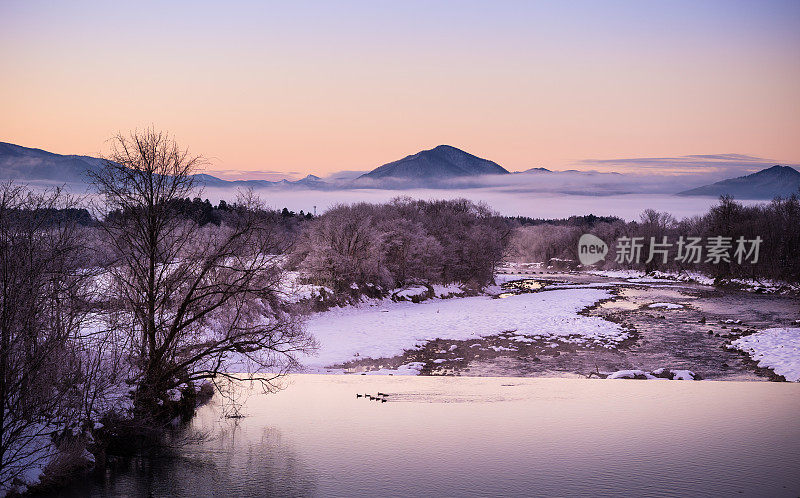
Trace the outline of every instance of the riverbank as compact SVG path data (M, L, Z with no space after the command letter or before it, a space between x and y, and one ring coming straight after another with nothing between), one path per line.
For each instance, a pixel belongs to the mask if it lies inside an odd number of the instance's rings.
M722 380L783 380L766 363L759 364L730 345L737 339L769 328L795 326L800 317L800 298L794 295L766 294L625 272L608 275L584 272L562 272L533 267L514 268L497 276L499 285L487 290L488 295L447 299L431 299L418 303L375 300L311 315L307 327L320 340L320 355L304 359L306 372L355 374L565 377L599 374L604 377L619 371L636 370L651 372L661 369L693 371L695 378ZM782 362L800 365L800 353Z

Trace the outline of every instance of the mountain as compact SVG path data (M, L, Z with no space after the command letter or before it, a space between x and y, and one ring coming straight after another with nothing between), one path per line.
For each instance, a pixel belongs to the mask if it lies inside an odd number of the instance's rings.
M327 185L327 183L319 177L312 174L310 174L305 177L299 180L293 181L288 182L295 185L302 185L308 187L322 187Z
M193 175L196 182L204 186L209 187L227 187L232 182L225 180L203 173Z
M278 181L260 180L226 180L206 174L195 174L194 178L199 185L206 187L240 187L251 188L290 187L323 188L328 187L328 183L314 175L308 175L302 179L293 181L284 179Z
M33 180L48 180L61 183L86 182L88 178L87 172L99 170L102 166L102 159L87 156L54 154L40 149L30 148L4 142L0 142L0 179Z
M359 177L359 179L372 179L377 180L394 178L399 179L435 179L497 174L510 174L507 170L496 163L473 155L454 147L446 145L440 145L432 149L422 151L399 160L385 164Z
M71 183L87 183L90 179L88 173L99 171L103 165L103 159L86 156L57 154L38 149L25 147L0 141L0 180L12 179L23 181L44 181L56 184ZM247 188L298 187L320 189L329 186L326 182L314 175L309 175L302 179L294 181L284 180L277 181L257 180L226 180L204 173L194 174L194 179L200 186L211 187L243 187Z
M800 172L791 167L776 165L769 168L744 176L725 180L678 193L678 195L691 196L718 196L726 194L738 199L771 199L777 196L787 197L792 194L797 194L800 187Z

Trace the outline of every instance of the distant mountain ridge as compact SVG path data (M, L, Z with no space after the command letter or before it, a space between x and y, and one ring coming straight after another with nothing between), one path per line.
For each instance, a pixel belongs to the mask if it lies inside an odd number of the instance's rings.
M88 172L99 171L103 164L101 159L88 156L72 155L61 155L34 148L30 148L0 141L0 178L5 179L28 180L48 180L71 183L89 181Z
M729 195L739 199L771 199L777 196L787 197L800 191L800 172L789 166L776 165L751 174L740 177L728 179L678 193L683 196L712 196Z
M372 179L377 180L390 178L401 179L438 179L496 174L509 174L509 171L492 161L475 156L455 147L447 145L440 145L432 149L422 151L399 160L388 163L360 176L359 179Z
M203 186L212 187L235 187L239 186L247 188L252 187L256 188L263 187L290 186L303 186L313 188L322 188L328 186L328 183L314 175L310 174L299 180L288 180L284 179L276 181L262 180L226 180L210 175L204 173L194 174L195 180Z
M86 183L90 181L89 173L99 171L103 166L103 159L87 156L58 154L35 148L31 148L0 141L0 179L10 179L24 181L48 181L56 183ZM328 184L315 175L309 175L302 179L294 181L286 180L275 181L261 180L226 180L203 173L194 174L195 181L202 186L213 187L252 187L256 188L286 186L300 186L310 188L324 188Z
M669 191L669 185L660 180L657 187L637 181L618 173L602 173L594 171L552 171L538 166L522 172L510 173L495 162L475 156L452 146L441 145L384 165L356 177L324 180L312 174L298 180L227 180L204 173L193 175L199 187L234 188L331 190L370 188L399 190L417 188L454 189L490 187L502 187L508 191L531 192L554 192L581 195L608 195L640 192L644 185L652 192L673 194L675 190L692 186L686 180ZM89 173L99 171L103 165L103 159L81 155L63 155L0 141L0 181L11 179L19 181L53 185L74 184L86 185L90 180ZM739 199L771 199L777 196L786 197L800 190L800 172L791 167L776 165L746 176L726 180L680 192L682 196L717 196L727 194Z

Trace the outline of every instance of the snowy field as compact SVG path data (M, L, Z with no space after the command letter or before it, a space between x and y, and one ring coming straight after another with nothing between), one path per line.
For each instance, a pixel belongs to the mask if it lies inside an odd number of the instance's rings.
M731 347L748 353L754 361L758 361L758 366L772 369L776 374L783 375L787 381L800 382L800 328L770 328L741 338L732 342Z
M493 335L508 331L516 331L517 335L543 340L567 342L612 348L629 336L618 324L598 318L579 315L579 311L612 295L605 289L565 289L545 292L522 294L500 299L483 296L440 300L436 299L419 303L382 301L344 308L333 309L313 316L307 321L307 330L319 341L320 349L317 356L308 358L303 362L311 371L365 357L380 358L397 356L421 342L437 339L464 340Z

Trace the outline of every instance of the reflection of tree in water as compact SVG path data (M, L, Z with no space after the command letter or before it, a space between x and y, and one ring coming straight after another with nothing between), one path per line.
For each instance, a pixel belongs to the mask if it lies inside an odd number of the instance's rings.
M174 453L128 458L111 465L105 475L67 491L64 496L186 496L308 496L314 494L318 484L318 475L304 463L290 442L278 429L271 427L248 427L238 419L228 419L224 430L215 438L180 448Z
M196 455L189 457L204 462L204 469L193 470L190 464L177 471L173 469L165 473L164 480L174 483L175 489L169 493L185 493L189 490L214 490L214 494L242 496L310 496L317 487L318 476L304 464L294 448L278 429L271 427L258 428L248 427L237 419L231 419L225 432L218 438L200 446ZM180 477L185 469L187 474L185 481Z
M218 395L221 409L221 417L228 419L240 419L245 417L243 407L253 389L253 381L249 381L249 389L242 389L242 383L247 381L236 381L227 377L215 380L216 391Z
M265 426L262 417L247 417L242 407L253 394L262 392L258 382L217 382L218 393L208 405L199 408L200 412L189 427L176 431L169 447L151 451L147 456L130 457L110 462L106 474L80 484L66 491L65 496L187 496L309 496L316 492L319 477L300 457L291 442L275 427Z

